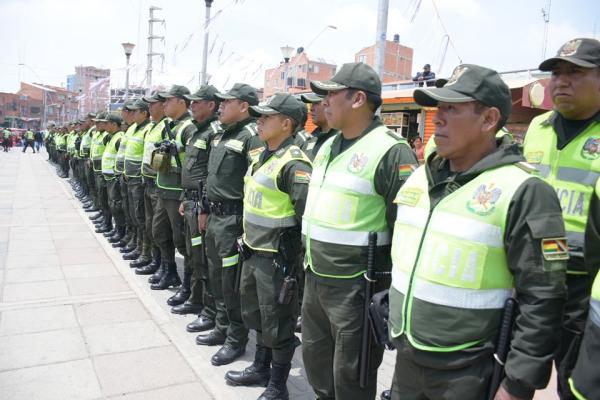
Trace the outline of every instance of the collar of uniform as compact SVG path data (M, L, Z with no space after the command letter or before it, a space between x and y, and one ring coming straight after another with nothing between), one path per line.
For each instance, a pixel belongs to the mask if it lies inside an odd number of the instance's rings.
M224 126L224 132L227 133L236 132L240 130L245 126L250 123L255 122L255 118L251 117L248 117L248 118L226 126Z
M263 165L270 157L274 155L276 157L280 158L284 154L286 149L291 145L295 144L295 139L292 135L282 142L276 150L272 151L268 150L265 146L265 150L260 154L258 166Z
M185 111L180 117L173 121L173 122L177 123L188 119L191 118L191 115L189 111Z
M136 132L142 129L148 124L150 123L150 119L146 119L145 121L140 124L137 125L135 130Z
M216 113L215 113L210 116L201 122L199 122L194 119L194 124L196 125L198 132L206 130L211 123L218 119L218 117Z
M554 126L554 124L559 115L559 113L555 110L554 109L550 115L549 115L547 119L542 122L542 125L547 126ZM600 109L591 119L592 121L600 123Z

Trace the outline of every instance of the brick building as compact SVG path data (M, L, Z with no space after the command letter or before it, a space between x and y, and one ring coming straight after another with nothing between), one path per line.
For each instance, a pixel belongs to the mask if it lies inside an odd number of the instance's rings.
M393 41L386 41L384 64L383 83L397 81L412 80L413 49L409 47L400 44L399 39L399 35L396 34ZM362 49L355 54L355 62L363 62L373 67L375 66L375 62L376 44Z
M315 80L325 80L329 79L335 74L337 66L322 59L310 59L302 47L299 47L294 55L291 57L287 66L288 70L287 75L287 85L289 93L297 93L310 91L310 81ZM264 89L264 98L268 98L277 92L283 92L285 89L285 79L286 64L282 62L278 67L265 70Z
M92 66L76 66L74 74L67 76L67 89L77 94L79 99L79 107L81 115L85 115L90 112L106 109L110 101L110 69L103 69Z

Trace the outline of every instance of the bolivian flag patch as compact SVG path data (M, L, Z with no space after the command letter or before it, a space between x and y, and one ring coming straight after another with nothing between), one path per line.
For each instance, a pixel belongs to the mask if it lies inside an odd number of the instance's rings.
M551 261L556 260L568 260L569 258L568 247L566 238L552 238L542 239L541 243L544 259Z
M403 165L399 165L399 169L398 169L400 178L401 177L405 177L411 175L412 173L416 168L416 166L411 164L401 164Z
M310 179L310 173L305 171L295 171L294 182L296 183L300 183L305 184L309 183Z

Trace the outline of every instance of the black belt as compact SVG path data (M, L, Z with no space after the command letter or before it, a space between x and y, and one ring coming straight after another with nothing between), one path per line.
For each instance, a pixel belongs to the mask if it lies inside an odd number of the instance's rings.
M268 258L270 259L274 258L277 254L276 252L271 252L259 250L252 250L252 252L253 254L263 258Z
M155 178L148 177L144 176L143 179L144 182L146 186L151 187L151 188L156 186Z
M198 190L196 190L184 189L184 196L185 200L195 201L199 201L199 199L200 199Z
M219 201L209 201L209 205L210 213L216 215L243 215L243 203L240 201L225 201L227 202Z

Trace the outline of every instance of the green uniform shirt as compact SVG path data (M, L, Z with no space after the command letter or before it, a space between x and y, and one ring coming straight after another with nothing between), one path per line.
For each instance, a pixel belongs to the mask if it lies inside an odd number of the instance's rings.
M313 161L320 148L326 140L340 132L335 129L330 129L326 132L323 132L320 127L316 127L313 131L310 138L302 143L301 148L310 159Z
M214 136L222 131L216 115L214 115L201 122L194 121L197 130L185 145L185 155L181 173L182 188L189 190L198 190L199 186L198 183L202 182L203 186L206 185L206 180L208 173L208 163L210 146L210 142Z

